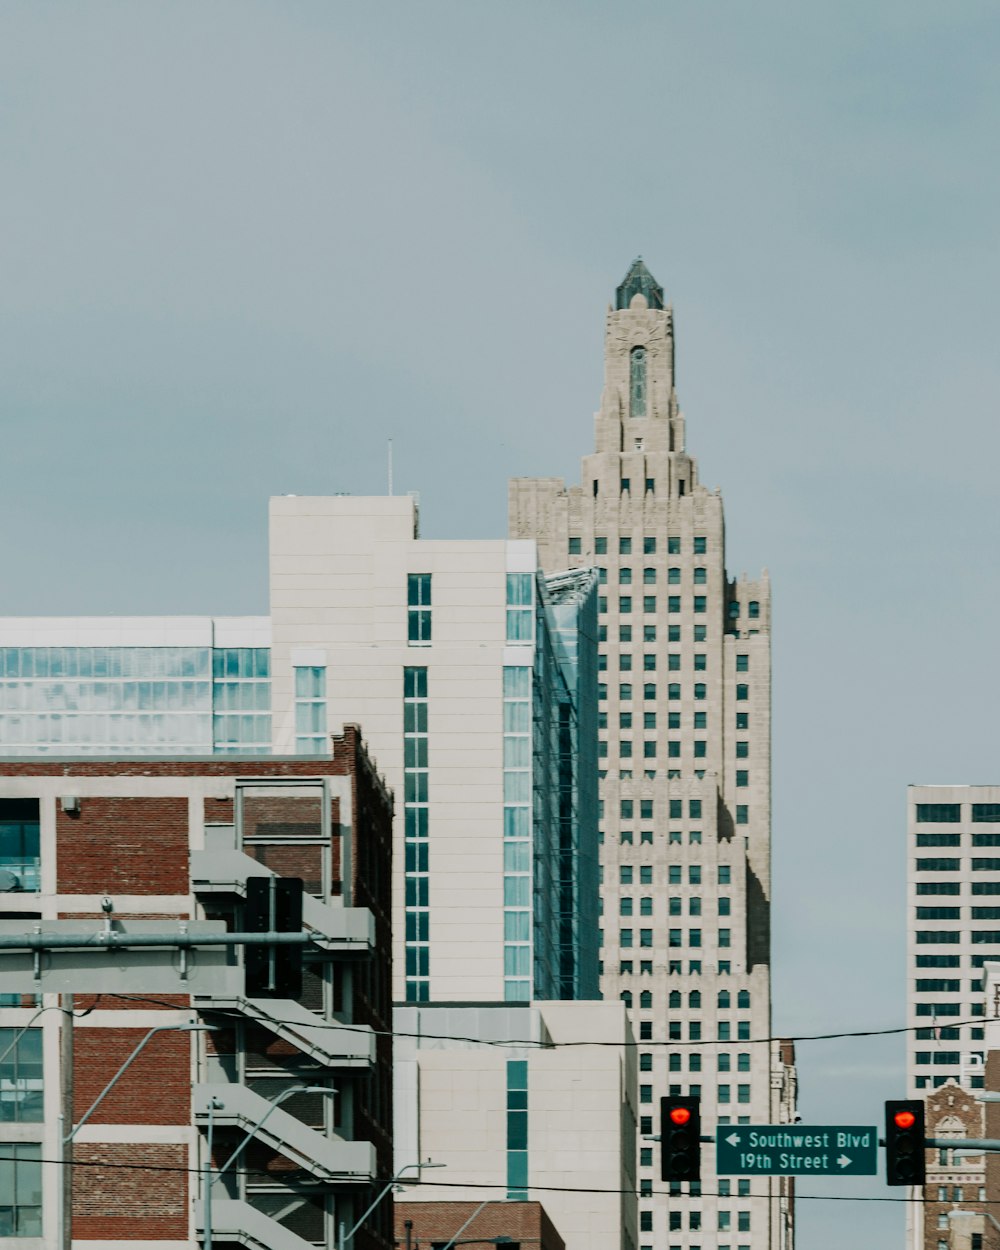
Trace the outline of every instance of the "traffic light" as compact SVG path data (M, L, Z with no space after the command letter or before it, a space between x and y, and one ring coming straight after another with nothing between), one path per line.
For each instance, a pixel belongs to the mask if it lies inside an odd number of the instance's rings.
M244 917L245 931L250 932L299 932L302 928L303 879L298 878L271 876L248 878ZM245 983L247 996L299 999L302 993L303 946L299 945L262 945L248 945L245 949Z
M890 1100L885 1102L886 1124L885 1134L886 1150L886 1179L888 1185L923 1185L925 1180L925 1108L922 1100Z
M687 1096L661 1097L661 1180L666 1181L699 1181L701 1177L701 1131L700 1098Z

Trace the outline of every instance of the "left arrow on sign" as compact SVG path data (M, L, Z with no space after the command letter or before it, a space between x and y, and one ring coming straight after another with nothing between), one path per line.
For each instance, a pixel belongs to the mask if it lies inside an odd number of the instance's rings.
M741 1139L739 1135L734 1133L725 1139L730 1145L734 1147L740 1144Z

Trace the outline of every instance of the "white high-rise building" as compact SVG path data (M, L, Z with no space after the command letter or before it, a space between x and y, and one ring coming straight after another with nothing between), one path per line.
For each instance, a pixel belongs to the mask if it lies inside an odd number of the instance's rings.
M722 499L698 481L697 464L685 449L685 426L675 391L673 314L643 261L634 262L607 313L604 392L596 420L596 450L583 458L581 486L567 486L559 478L515 479L510 484L510 535L537 541L542 569L593 565L599 569L599 763L603 888L602 994L628 1004L639 1041L640 1121L638 1164L641 1250L706 1244L736 1250L789 1244L790 1222L779 1214L778 1181L716 1178L713 1150L703 1150L702 1184L666 1199L659 1181L659 1150L647 1139L658 1131L658 1101L668 1093L701 1094L704 1132L714 1133L716 1124L775 1122L782 1113L773 1090L770 1036L770 590L768 578L731 580L726 571Z
M925 1099L928 1137L982 1137L982 1110L975 1098L985 1083L984 969L1000 954L1000 786L914 785L907 792L907 1096ZM977 1209L986 1192L986 1156L929 1151L923 1202L907 1205L909 1243L934 1250L946 1239L950 1246L969 1245L970 1228L949 1224L949 1211L960 1201L963 1209ZM983 1239L981 1217L971 1233Z
M907 1083L909 1096L920 1097L951 1079L971 1090L984 1088L983 966L1000 953L1000 786L909 786L907 800L907 1025Z

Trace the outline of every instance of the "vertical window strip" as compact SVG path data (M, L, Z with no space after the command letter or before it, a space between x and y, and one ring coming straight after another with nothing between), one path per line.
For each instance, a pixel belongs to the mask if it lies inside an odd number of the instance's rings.
M431 573L415 573L407 576L408 629L408 645L429 645L431 641Z
M526 1060L507 1060L507 1200L525 1201L528 1197L528 1065Z
M296 754L313 755L325 754L327 746L326 668L313 666L294 667L294 676L296 747Z
M533 638L533 575L529 573L508 573L506 577L506 638L508 642L531 642Z
M503 672L504 712L504 1001L523 1002L531 999L532 972L531 733L531 668L507 666Z
M405 667L404 672L404 815L405 857L405 995L407 1002L429 1002L429 846L428 687L426 667Z
M630 353L630 417L635 418L645 417L647 413L646 349L642 346L635 346Z

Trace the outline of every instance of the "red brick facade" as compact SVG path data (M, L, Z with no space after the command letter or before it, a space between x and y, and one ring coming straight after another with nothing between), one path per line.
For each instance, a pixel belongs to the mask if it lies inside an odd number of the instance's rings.
M353 803L351 856L353 905L372 909L378 938L373 958L354 965L354 1020L388 1034L391 1029L391 797L366 754L359 729L350 725L333 742L333 758L287 759L260 758L0 761L0 797L5 779L23 778L65 778L57 793L74 796L73 778L88 779L74 811L65 813L49 787L45 801L55 808L56 864L59 916L94 918L93 895L159 896L148 911L115 912L116 918L179 919L198 914L190 903L190 812L203 812L208 823L233 824L233 801L198 798L197 785L180 794L175 779L349 777ZM135 1126L134 1141L78 1141L73 1145L72 1235L75 1240L128 1240L135 1243L189 1238L197 1178L190 1178L191 1158L187 1144L143 1139L143 1126L180 1129L192 1123L193 1034L186 1032L157 1033L86 1122L88 1138L102 1125ZM122 1015L121 1027L105 1027L81 1018L73 1027L71 1065L62 1078L72 1093L72 1122L76 1125L149 1031L149 1022L129 1024L127 1013L180 1010L192 1020L191 999L180 995L118 996L112 972L106 992L75 996L75 1011L114 1010ZM378 1037L376 1069L354 1083L354 1139L372 1141L377 1151L378 1175L392 1175L391 1036ZM258 1024L207 1035L207 1054L233 1056L240 1036L260 1067L297 1079L302 1059L294 1046ZM291 827L306 821L312 834L320 832L320 805L312 800L252 797L247 804L246 832L295 833ZM243 848L282 875L304 877L306 892L319 893L316 847L273 845ZM389 1250L392 1239L392 1205L387 1199L355 1240L357 1250ZM254 1167L278 1175L295 1165L257 1142L247 1154ZM341 893L339 836L331 845L335 893ZM141 794L122 794L122 779L139 778ZM177 911L163 912L163 896L178 898ZM156 794L156 781L169 779L170 794ZM219 1153L233 1148L219 1130ZM371 1198L361 1190L359 1215ZM304 1006L317 978L308 979ZM93 784L107 778L109 794Z

